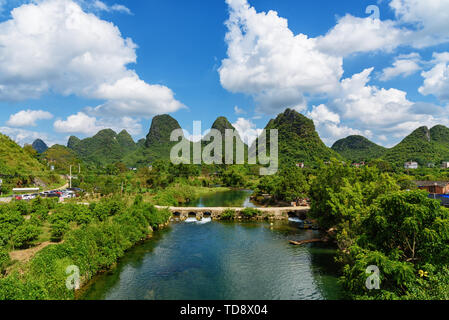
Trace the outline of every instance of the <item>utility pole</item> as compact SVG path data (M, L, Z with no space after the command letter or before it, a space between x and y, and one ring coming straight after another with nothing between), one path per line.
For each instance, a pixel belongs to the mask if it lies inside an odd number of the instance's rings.
M72 165L70 165L70 169L69 184L69 188L72 188Z

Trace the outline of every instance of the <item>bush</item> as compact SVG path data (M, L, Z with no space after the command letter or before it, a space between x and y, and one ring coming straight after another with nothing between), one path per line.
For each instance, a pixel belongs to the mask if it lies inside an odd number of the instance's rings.
M224 220L232 220L234 219L236 215L236 211L231 209L226 209L221 215L221 219Z
M13 248L22 248L29 247L33 241L37 240L41 232L40 228L28 222L27 222L17 228L13 233L11 239L11 241Z
M4 248L0 247L0 274L3 274L6 269L9 265L11 261L10 258L8 251Z
M254 208L245 208L245 209L241 211L242 216L246 218L251 218L257 216L261 214L261 211Z

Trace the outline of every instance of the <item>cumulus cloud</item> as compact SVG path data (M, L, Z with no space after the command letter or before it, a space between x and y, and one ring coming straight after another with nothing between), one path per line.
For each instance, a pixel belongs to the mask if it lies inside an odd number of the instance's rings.
M257 129L256 125L250 120L243 118L239 118L236 122L232 124L235 128L239 134L241 138L246 144L250 146L257 138L257 137L261 135L263 130L261 129Z
M52 114L46 111L40 110L23 110L11 115L9 119L6 124L13 127L29 127L36 126L36 122L40 120L48 120L53 118Z
M424 1L418 0L392 0L389 5L394 11L399 23L414 26L414 30L406 35L404 36L409 44L417 48L421 48L437 44L449 42L449 34L447 31L449 28L449 2L442 0L428 0Z
M417 53L413 53L411 54L398 56L393 63L393 66L383 69L381 76L378 78L382 81L387 81L399 76L406 77L416 72L421 69L420 62L420 55Z
M350 135L364 135L368 137L372 137L372 132L368 130L363 131L351 128L340 123L341 121L340 117L336 112L331 111L326 105L322 104L317 106L313 106L311 111L307 111L306 115L313 120L320 135L325 144L330 145L334 142L339 139L344 138Z
M449 52L444 52L442 53L434 53L432 62L431 62L433 66L430 70L422 72L422 76L424 79L423 85L419 88L419 92L424 95L432 95L436 96L439 100L444 101L449 101Z
M343 73L342 64L342 58L333 56L320 52L317 48L316 40L310 38L303 34L295 35L288 27L287 20L278 16L277 12L273 11L266 12L258 12L244 0L227 0L230 10L230 16L226 23L228 30L226 35L227 51L228 57L222 61L219 71L222 86L229 91L243 93L250 95L257 101L259 111L270 114L278 112L280 107L284 108L289 107L298 110L304 110L306 103L303 93L319 94L335 90Z
M426 2L415 0L392 0L390 4L396 19L387 20L355 17L348 14L338 19L336 24L324 35L313 38L303 34L295 34L289 29L287 20L281 17L275 11L259 12L245 0L226 0L230 13L226 25L228 29L225 40L228 47L227 56L218 70L222 86L230 92L243 93L252 96L257 106L256 111L262 114L271 114L281 112L288 107L304 113L315 120L319 132L328 143L335 137L351 134L362 134L378 141L392 143L387 139L399 139L421 125L447 124L447 117L442 118L444 107L408 100L407 92L393 88L380 88L370 84L373 67L343 78L343 59L351 54L391 53L400 48L418 48L449 42L448 26L449 2L438 0ZM433 94L442 101L449 100L448 53L434 55L433 68L422 73L425 82L419 90L421 94ZM420 70L427 65L416 51L406 55L397 56L390 67L384 68L378 77L382 82L398 77L406 77ZM326 104L308 108L308 101L322 101Z
M65 133L89 135L92 135L103 129L110 128L117 132L118 132L124 129L128 131L131 135L135 135L141 133L142 129L141 124L137 120L130 117L106 118L97 119L96 117L90 116L83 112L79 112L76 114L71 115L65 120L59 119L54 122L54 128L56 132Z
M30 98L38 98L49 91L64 95L76 95L82 97L106 100L101 107L108 111L123 114L129 111L134 115L149 117L162 111L173 112L183 107L182 103L176 100L173 93L169 88L159 85L150 85L141 80L134 70L128 68L129 64L136 63L136 44L129 38L124 38L117 27L109 22L102 20L93 14L85 12L79 4L71 0L42 0L20 6L12 11L10 19L0 24L0 100L22 100Z
M336 26L329 31L325 36L321 36L317 38L318 48L323 51L329 54L344 56L355 53L378 51L384 51L391 52L398 46L403 43L405 35L411 32L410 31L398 29L395 22L390 20L382 21L378 19L374 19L367 17L363 18L355 17L348 14L337 21Z

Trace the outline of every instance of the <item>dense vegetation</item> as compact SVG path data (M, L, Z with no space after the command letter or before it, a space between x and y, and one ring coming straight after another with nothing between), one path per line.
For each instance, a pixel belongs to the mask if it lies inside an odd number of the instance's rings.
M330 234L337 242L339 249L339 261L343 267L341 282L348 296L354 299L446 299L449 286L448 268L449 230L449 210L442 207L440 202L429 198L425 191L403 191L396 179L388 173L383 173L375 167L366 167L362 169L355 169L334 161L331 165L322 168L311 183L310 196L312 200L311 213L319 222L322 227L332 230ZM367 270L368 266L376 266L380 272L380 290L367 290L366 283L368 277Z
M386 152L383 158L389 162L394 166L403 166L404 162L412 160L418 162L420 166L426 166L431 165L440 166L442 161L449 161L449 128L442 126L436 126L429 130L427 127L422 127L417 129L397 145Z
M315 128L314 122L301 114L288 108L284 113L280 114L276 119L270 120L265 129L268 132L267 137L268 146L269 144L269 130L274 129L278 129L279 149L279 160L280 164L286 166L295 164L301 162L308 166L315 167L321 162L330 160L332 158L341 158L337 153L325 145L320 138ZM269 147L267 151L269 152Z
M42 231L42 225L47 223L51 224L51 236L53 241L65 240L64 242L48 246L38 253L29 263L13 265L9 271L8 275L0 278L0 300L25 299L74 299L74 291L67 290L66 285L67 276L66 271L67 267L75 265L79 268L82 282L86 282L99 272L110 268L124 253L138 242L145 239L151 235L152 229L160 227L166 223L171 215L168 211L155 209L151 204L142 202L142 197L136 197L133 203L128 205L119 198L102 199L99 203L93 203L89 206L73 204L67 205L57 205L38 199L26 208L17 207L17 202L7 206L0 206L0 231L2 242L0 246L0 270L3 274L6 268L12 263L6 253L9 247L25 247L30 245ZM31 220L24 221L23 214L31 214Z
M92 137L81 140L75 137L70 137L68 144L68 148L72 149L83 161L98 165L105 165L117 162L122 161L125 156L137 148L135 143L129 133L124 130L118 134L110 129L102 130Z
M38 185L43 186L61 182L59 176L50 171L47 166L40 163L37 159L37 153L31 146L21 147L5 135L0 134L0 177L3 181L3 183L0 187L0 191L7 194L11 192L12 188Z
M350 136L344 139L339 140L332 145L332 149L340 154L344 158L349 160L353 162L359 162L366 161L381 158L387 149L374 143L364 137L355 135L356 136Z

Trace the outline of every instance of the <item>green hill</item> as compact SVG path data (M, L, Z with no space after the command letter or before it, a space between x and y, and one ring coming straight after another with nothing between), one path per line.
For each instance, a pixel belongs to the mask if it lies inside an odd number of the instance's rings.
M225 139L226 135L226 130L232 130L236 136L233 141L233 145L234 163L236 163L236 149L237 143L242 143L244 147L244 159L246 159L248 148L246 144L242 140L239 134L233 125L229 121L226 117L221 116L216 119L211 128L217 130L221 133L222 137L222 155L221 159L223 164L225 163L225 153L226 143ZM202 145L202 151L208 145L213 142L213 138L208 134L203 138Z
M79 158L86 162L98 165L105 165L122 161L125 156L136 148L136 144L125 130L118 134L109 128L98 132L95 136L81 140L75 137L70 137L67 147L75 152Z
M387 151L387 149L372 142L366 138L358 135L353 135L335 142L332 149L338 153L344 158L354 162L367 161L379 158Z
M45 152L48 148L47 144L42 140L41 139L37 139L33 142L32 147L35 151L36 149L36 152L41 154L41 153Z
M284 113L279 114L276 119L270 120L265 129L267 130L267 141L269 144L269 130L274 129L278 129L279 149L279 156L280 164L304 162L307 165L315 165L322 161L327 161L333 158L341 159L340 155L328 147L323 143L316 130L312 120L297 112L287 108Z
M25 187L37 185L42 186L60 182L58 177L51 172L35 158L7 136L0 134L0 177L3 181L2 188L2 192L8 192L15 187Z
M449 161L449 128L439 125L429 130L427 127L421 127L417 129L408 136L397 145L391 149L387 150L385 154L382 158L397 166L402 166L407 161L417 161L421 166L425 166L429 163L438 165L443 161Z
M124 157L124 162L130 166L146 166L157 160L168 160L170 157L171 148L179 142L171 142L170 138L172 131L181 128L177 120L168 115L160 115L154 117L148 134L143 144L143 140L139 140L136 148Z
M56 171L65 174L67 174L71 165L77 167L82 162L74 151L64 146L60 145L54 145L43 153L42 157L49 165L53 165Z

